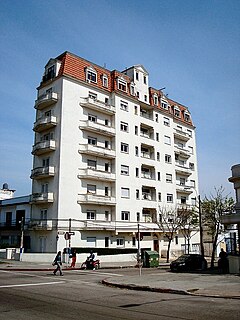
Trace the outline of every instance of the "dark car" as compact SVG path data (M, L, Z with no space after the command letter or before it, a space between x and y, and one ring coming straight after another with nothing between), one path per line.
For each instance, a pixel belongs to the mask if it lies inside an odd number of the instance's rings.
M175 272L184 271L205 270L207 269L207 261L199 254L184 254L175 260L170 263L170 267L171 271L177 271Z

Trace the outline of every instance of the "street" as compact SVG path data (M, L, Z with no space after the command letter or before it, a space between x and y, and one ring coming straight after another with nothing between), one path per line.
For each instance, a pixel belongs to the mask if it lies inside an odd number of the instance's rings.
M47 272L38 271L26 272L7 271L0 270L0 319L8 320L16 319L20 320L25 319L37 320L42 319L86 319L90 320L97 319L101 320L120 319L152 319L172 320L175 319L187 320L194 319L222 320L229 319L239 319L239 300L229 299L200 297L127 290L115 288L107 287L101 284L101 280L113 276L123 277L138 272L136 269L102 269L94 271L66 271L63 277L53 275L51 271ZM143 271L151 273L154 278L154 273L159 271L149 269Z

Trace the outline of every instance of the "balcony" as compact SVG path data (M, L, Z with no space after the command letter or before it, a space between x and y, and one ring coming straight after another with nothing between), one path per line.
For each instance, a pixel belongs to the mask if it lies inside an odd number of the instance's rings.
M39 204L49 203L53 203L54 199L53 198L53 193L49 192L45 193L33 193L31 196L30 202L32 203Z
M190 154L188 150L180 147L179 146L175 144L174 146L176 150L175 149L175 154L176 154L183 158L188 159L190 156Z
M44 178L53 177L55 173L55 168L52 166L47 166L45 167L40 167L34 168L31 172L31 174L30 178L33 179L40 179Z
M49 231L56 229L57 225L57 221L49 220L32 220L29 222L28 229L36 230L40 230Z
M174 137L180 140L187 142L190 138L189 134L185 132L178 129L174 128Z
M115 158L115 150L103 148L104 147L99 147L95 145L87 144L83 145L80 145L79 148L79 153L88 154L102 157L111 159L114 158Z
M78 203L89 204L104 205L111 206L115 206L116 204L116 198L114 197L109 196L99 195L92 193L88 193L90 194L83 194L79 195L78 202Z
M47 93L40 96L38 98L35 102L35 107L36 109L41 110L52 105L58 101L58 94L55 92L49 92L51 93Z
M45 141L39 142L34 145L33 144L32 154L35 155L40 155L46 153L51 152L56 150L56 144L55 140L49 140Z
M192 173L192 171L187 167L180 165L176 163L176 165L175 169L176 173L181 174L179 175L190 176Z
M85 121L80 121L80 126L78 127L82 130L86 130L92 132L101 134L107 136L115 136L115 128L108 126L95 122L87 120Z
M184 194L188 194L188 195L192 193L193 192L191 187L184 185L177 185L176 188L176 192Z
M56 126L57 125L57 121L55 116L46 116L39 118L34 124L33 130L36 132L41 132L45 130L47 130Z
M152 122L153 118L153 114L152 110L150 110L140 109L140 116L148 120L151 120Z
M115 112L115 106L112 106L105 103L96 99L95 99L88 97L86 98L82 98L82 100L80 103L81 106L86 107L87 107L93 110L100 111L101 113L110 114L114 114Z
M78 178L83 179L99 180L106 181L115 181L116 177L116 175L110 172L97 170L92 168L86 168L84 169L80 169L79 172Z

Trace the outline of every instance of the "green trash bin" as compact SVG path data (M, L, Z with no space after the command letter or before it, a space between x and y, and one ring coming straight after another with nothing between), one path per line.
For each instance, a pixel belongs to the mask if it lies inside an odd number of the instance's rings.
M159 256L158 252L154 251L145 251L144 256L144 262L143 266L148 268L151 267L158 267L159 265Z

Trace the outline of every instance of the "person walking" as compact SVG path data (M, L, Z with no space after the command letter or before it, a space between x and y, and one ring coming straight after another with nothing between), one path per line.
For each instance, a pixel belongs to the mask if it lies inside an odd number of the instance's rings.
M77 254L76 249L74 249L71 255L71 257L72 259L70 268L75 268L76 260L76 252Z
M59 272L61 277L62 275L63 277L62 268L62 264L61 251L59 251L56 256L53 262L53 265L56 265L56 268L53 273L55 276L58 270Z

